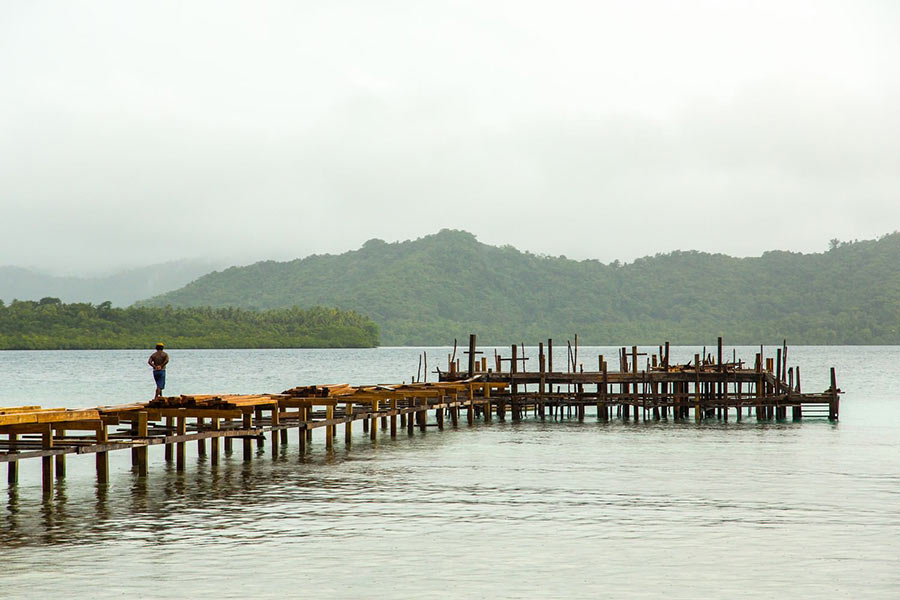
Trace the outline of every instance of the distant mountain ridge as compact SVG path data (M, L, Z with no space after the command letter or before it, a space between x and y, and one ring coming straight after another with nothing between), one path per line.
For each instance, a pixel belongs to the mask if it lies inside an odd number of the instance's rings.
M549 336L564 340L577 333L584 344L657 343L663 340L686 344L705 343L723 334L730 344L777 343L786 338L793 344L900 344L900 234L895 233L873 240L833 245L832 250L814 255L772 250L759 257L740 258L686 250L642 258L625 265L539 256L513 248L485 245L465 231L444 230L419 239L395 243L372 239L356 250L337 255L316 255L288 262L267 261L208 274L184 287L143 302L148 305L236 307L256 309L324 305L355 310L371 317L381 328L383 345L443 344L474 331L484 343L536 342Z
M138 300L180 288L202 275L221 267L220 263L195 260L181 260L128 270L103 277L80 277L47 275L24 268L12 266L0 266L0 298L9 304L13 299L24 300L39 300L45 297L54 297L66 302L88 302L96 304L109 301L115 306L127 306Z

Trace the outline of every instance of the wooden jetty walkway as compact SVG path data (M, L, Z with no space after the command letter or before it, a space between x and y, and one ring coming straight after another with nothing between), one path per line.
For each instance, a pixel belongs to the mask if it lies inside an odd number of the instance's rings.
M599 420L686 420L692 414L697 423L710 419L728 420L731 412L737 421L755 414L757 421L786 420L790 408L792 420L818 416L838 420L840 391L831 368L831 387L820 394L801 393L799 367L787 368L787 346L777 349L775 357L765 357L761 350L750 367L735 359L725 362L720 337L715 355L696 354L688 364L670 364L668 342L649 357L634 347L619 349L618 370L610 370L605 356L597 356L597 371L585 371L578 357L578 346L567 343L567 371L553 371L552 340L539 344L538 369L527 370L524 347L513 345L507 358L495 353L493 366L477 351L475 335L469 338L466 369L452 353L445 370L437 369L439 381L357 386L346 384L301 386L276 394L240 395L185 395L146 402L86 409L42 408L38 406L0 407L0 453L0 462L8 462L8 485L17 485L19 462L31 458L41 458L44 495L52 493L54 478L65 478L67 454L95 454L97 482L109 483L108 452L131 449L133 468L140 477L148 474L148 446L165 445L165 461L174 461L177 470L185 470L185 443L197 442L197 452L217 466L221 450L230 455L235 438L241 442L244 461L250 459L269 437L273 456L288 442L288 429L297 429L300 451L306 452L314 429L325 428L325 449L333 448L338 426L342 426L346 443L350 445L357 420L373 441L380 429L393 438L404 428L410 435L429 426L443 429L447 420L456 428L463 417L470 426L478 419L519 420L531 416L537 419L585 418L589 410Z

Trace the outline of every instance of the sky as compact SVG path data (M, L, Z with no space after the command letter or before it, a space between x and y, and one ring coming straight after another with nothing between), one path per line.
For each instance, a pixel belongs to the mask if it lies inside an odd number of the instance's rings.
M529 0L427 1L73 1L0 1L0 265L28 266L55 273L88 274L185 258L204 258L239 264L353 250L369 239L410 240L448 228L469 230L483 242L576 259L623 260L681 249L754 257L769 249L824 252L830 239L868 239L900 229L900 5L891 1Z

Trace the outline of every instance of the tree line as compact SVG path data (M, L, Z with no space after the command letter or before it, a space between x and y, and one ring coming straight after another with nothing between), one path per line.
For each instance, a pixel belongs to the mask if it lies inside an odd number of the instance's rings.
M58 298L46 297L38 301L13 301L7 305L0 299L0 350L91 349L149 348L159 341L176 348L308 348L375 347L379 342L379 327L368 318L356 312L318 306L306 309L296 307L259 311L228 307L220 308L198 307L191 308L143 307L114 308L109 301L95 305L88 303L62 303Z

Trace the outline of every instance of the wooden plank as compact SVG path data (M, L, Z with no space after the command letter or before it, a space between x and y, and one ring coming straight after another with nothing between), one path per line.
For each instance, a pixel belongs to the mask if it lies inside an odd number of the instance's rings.
M12 413L0 415L0 426L37 423L70 422L75 422L89 420L95 420L99 421L100 415L96 409L84 410L77 410L53 409L51 410L46 410Z

